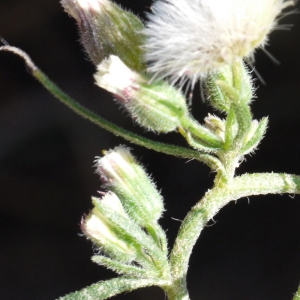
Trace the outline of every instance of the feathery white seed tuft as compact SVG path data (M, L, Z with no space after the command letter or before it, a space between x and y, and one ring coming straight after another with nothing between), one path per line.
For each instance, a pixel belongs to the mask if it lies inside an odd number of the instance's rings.
M148 69L155 77L164 78L169 77L175 81L181 77L182 82L190 80L192 87L199 78L204 78L209 74L226 65L230 65L239 60L246 58L251 59L256 48L264 47L268 41L268 35L275 27L277 23L276 19L285 7L292 6L294 1L276 0L178 0L158 0L152 7L152 14L148 14L149 20L144 31L147 40L144 45L145 57L149 65Z

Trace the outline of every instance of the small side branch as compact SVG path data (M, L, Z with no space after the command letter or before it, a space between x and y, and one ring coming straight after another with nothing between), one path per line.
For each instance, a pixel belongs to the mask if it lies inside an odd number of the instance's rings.
M183 147L159 142L148 139L128 131L106 120L83 106L73 99L64 92L53 82L36 66L27 53L16 47L6 45L0 47L0 51L6 51L14 53L22 58L32 75L57 99L79 115L104 129L114 134L123 138L128 141L137 145L142 146L155 151L179 157L190 159L195 159L200 161L207 165L214 170L220 169L220 164L217 158L210 155L201 153L197 151Z

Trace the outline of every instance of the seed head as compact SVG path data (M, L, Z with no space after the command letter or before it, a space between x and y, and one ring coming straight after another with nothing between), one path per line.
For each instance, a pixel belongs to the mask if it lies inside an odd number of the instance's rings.
M180 77L191 80L192 85L200 78L204 78L209 74L226 65L232 65L236 61L253 57L255 49L264 47L268 41L268 34L276 27L278 15L287 7L293 5L293 1L276 0L181 0L158 0L152 7L152 14L148 14L149 20L144 31L146 38L144 46L146 59L150 66L148 70L161 78L170 77L176 81Z

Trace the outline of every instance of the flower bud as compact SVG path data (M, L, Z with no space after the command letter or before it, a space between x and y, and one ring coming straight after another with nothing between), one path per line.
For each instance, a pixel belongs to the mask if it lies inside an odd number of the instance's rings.
M208 100L214 108L216 108L220 111L225 112L229 112L230 106L230 102L228 98L223 93L220 87L215 83L219 80L225 81L227 83L232 84L232 75L231 68L230 66L226 66L220 70L208 76L205 82L205 86L206 94L209 95Z
M94 205L96 206L86 218L82 220L81 224L82 230L86 236L90 239L107 254L116 259L127 262L132 261L135 257L135 249L128 244L124 239L118 230L102 212L98 209L96 204L100 201L101 205L105 205L111 209L117 214L128 217L124 211L121 203L117 196L113 192L109 192L104 195L102 199L93 198Z
M61 3L67 13L69 13L77 22L80 32L81 41L88 55L94 64L97 65L105 58L112 54L119 56L128 66L134 70L139 71L145 70L145 64L142 58L142 53L141 48L142 38L141 31L144 26L141 20L134 14L121 8L109 0L61 0Z
M112 150L107 151L103 157L99 158L96 162L97 172L100 176L103 183L104 187L118 195L128 215L140 226L145 227L154 223L159 219L163 211L163 201L161 196L157 190L155 185L146 173L141 165L139 165L128 149L124 147L120 146Z
M210 95L208 99L212 106L216 108L221 111L229 112L231 101L228 96L222 89L218 83L223 82L228 86L234 88L238 94L242 102L248 103L252 100L253 96L253 85L251 77L247 68L242 62L233 66L226 66L220 69L214 73L209 75L206 80L205 85L207 94Z
M204 119L206 127L213 133L217 136L223 141L225 140L225 121L220 119L219 117L209 114L208 115L205 119Z
M98 71L94 76L97 85L116 95L120 102L127 110L135 121L141 126L153 131L160 132L170 132L176 130L180 125L180 119L186 115L188 110L186 104L185 99L181 93L163 81L154 81L150 84L150 80L128 68L118 57L112 55L96 67Z

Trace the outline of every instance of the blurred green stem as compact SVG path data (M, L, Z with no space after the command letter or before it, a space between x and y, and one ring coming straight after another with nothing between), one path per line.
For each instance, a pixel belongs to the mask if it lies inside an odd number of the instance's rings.
M295 294L293 298L293 300L300 300L300 287L299 285L298 290Z

